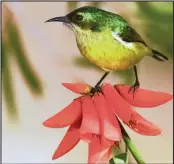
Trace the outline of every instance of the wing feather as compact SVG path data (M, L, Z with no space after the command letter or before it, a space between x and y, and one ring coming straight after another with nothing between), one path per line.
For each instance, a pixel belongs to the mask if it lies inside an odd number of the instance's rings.
M146 46L147 46L145 42L137 32L122 18L122 19L120 18L118 23L118 17L117 20L117 26L114 26L113 30L112 28L113 36L116 36L115 40L116 39L120 38L123 42L131 43L136 42L138 42L144 44Z

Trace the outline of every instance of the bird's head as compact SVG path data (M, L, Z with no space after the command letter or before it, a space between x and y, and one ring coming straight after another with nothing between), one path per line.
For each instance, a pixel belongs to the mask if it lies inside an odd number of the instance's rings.
M63 22L67 25L72 29L75 31L77 31L80 29L85 30L100 31L103 29L106 29L108 24L107 23L111 22L112 18L113 18L113 14L111 13L95 7L85 6L86 7L82 7L75 10L65 16L61 17L58 17L52 18L46 21L47 22Z

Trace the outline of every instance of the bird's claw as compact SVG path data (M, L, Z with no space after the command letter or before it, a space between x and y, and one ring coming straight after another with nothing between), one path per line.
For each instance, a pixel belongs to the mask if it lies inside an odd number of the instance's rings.
M101 91L101 87L100 86L96 86L92 88L90 92L93 96L95 94L93 93L97 93L95 92L100 93Z
M133 98L134 97L136 90L139 88L140 84L137 80L134 85L130 87L128 92L129 94L132 90L133 94Z

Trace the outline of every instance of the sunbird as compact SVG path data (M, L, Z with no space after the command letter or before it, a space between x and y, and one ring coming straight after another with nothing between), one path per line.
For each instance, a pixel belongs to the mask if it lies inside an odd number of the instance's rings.
M135 74L135 83L130 88L130 92L133 88L133 94L140 85L138 78L136 64L139 63L142 58L146 56L150 56L155 59L163 62L169 59L159 52L149 47L141 37L130 25L124 18L117 14L113 13L94 7L89 6L85 6L75 10L71 12L65 16L51 18L45 22L62 22L72 30L75 35L76 39L77 45L82 55L97 66L105 71L105 73L92 90L91 92L100 91L100 85L104 78L112 71L124 70L133 67Z

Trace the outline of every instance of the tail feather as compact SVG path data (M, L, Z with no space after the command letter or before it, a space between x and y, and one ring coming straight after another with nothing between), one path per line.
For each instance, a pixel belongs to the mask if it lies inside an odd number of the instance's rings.
M163 62L167 61L168 59L168 57L164 56L164 55L157 51L152 49L152 53L153 53L152 57L157 60Z

